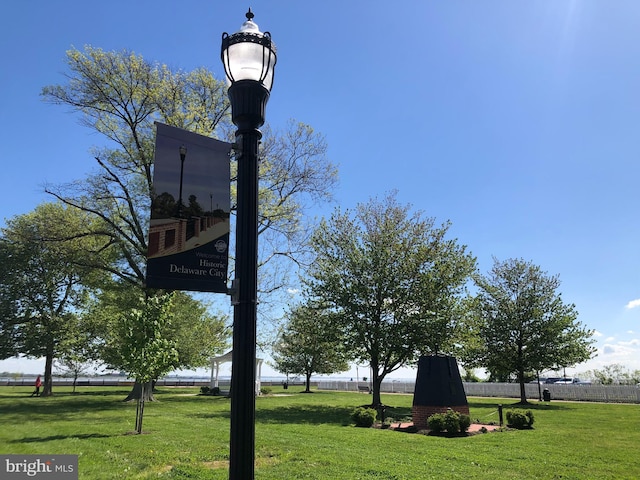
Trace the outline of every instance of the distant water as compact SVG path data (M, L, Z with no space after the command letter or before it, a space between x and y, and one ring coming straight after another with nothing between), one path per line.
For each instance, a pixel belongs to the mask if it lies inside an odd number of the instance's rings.
M124 375L97 375L95 376L88 376L78 377L78 382L98 379L126 381L131 381L135 380ZM190 375L167 375L161 379L174 380L178 379L185 382L192 381L201 381L211 379L210 375L202 375L198 376ZM311 382L342 381L356 381L356 377L334 376L321 375L321 376L311 376ZM0 382L5 382L15 380L22 381L32 379L34 382L37 375L25 374L16 378L11 376L0 376ZM282 382L288 379L286 376L261 376L261 381L266 382ZM403 382L414 382L416 378L387 378L382 383ZM305 382L305 376L288 376L289 382ZM228 375L219 375L218 380L222 382L229 382L231 377ZM59 376L54 374L54 378L66 378ZM371 379L367 377L367 382ZM364 382L361 377L360 382Z

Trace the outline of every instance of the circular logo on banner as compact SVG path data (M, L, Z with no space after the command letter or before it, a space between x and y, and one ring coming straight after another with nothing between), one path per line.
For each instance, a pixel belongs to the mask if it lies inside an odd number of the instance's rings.
M219 240L215 243L215 247L218 253L222 253L226 251L227 247L227 245L225 241L223 240Z

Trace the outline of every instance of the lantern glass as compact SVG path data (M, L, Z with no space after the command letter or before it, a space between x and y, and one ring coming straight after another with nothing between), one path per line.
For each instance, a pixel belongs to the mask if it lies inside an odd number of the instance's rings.
M240 31L229 36L223 36L222 53L222 59L225 69L228 84L243 80L251 80L260 82L270 91L273 83L274 69L276 61L275 47L268 32L262 33L254 22L249 17L241 27Z

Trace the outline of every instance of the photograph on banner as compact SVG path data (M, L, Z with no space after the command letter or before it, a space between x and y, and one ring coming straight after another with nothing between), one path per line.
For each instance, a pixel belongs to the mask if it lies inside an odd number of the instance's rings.
M228 250L230 226L230 158L231 144L157 122L153 183L153 194L148 241L146 286L153 288L227 293Z

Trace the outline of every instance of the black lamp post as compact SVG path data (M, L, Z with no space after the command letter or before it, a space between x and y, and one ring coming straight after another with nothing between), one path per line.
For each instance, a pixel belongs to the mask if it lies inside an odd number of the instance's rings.
M187 149L183 144L179 149L181 163L180 176L179 192L178 209L177 215L180 219L182 217L183 203L182 195L183 187L183 180L184 162L186 157Z
M229 35L223 32L221 55L229 85L228 93L232 110L232 121L237 126L236 137L236 158L238 162L237 187L237 206L235 278L231 395L230 463L229 476L230 480L250 480L254 478L255 442L256 351L258 224L258 149L261 132L257 129L264 124L266 107L270 94L276 61L275 47L268 32L262 33L252 20L254 16L249 8L246 20L239 32Z

